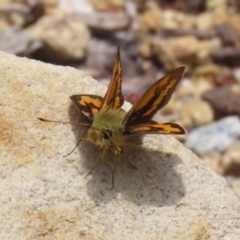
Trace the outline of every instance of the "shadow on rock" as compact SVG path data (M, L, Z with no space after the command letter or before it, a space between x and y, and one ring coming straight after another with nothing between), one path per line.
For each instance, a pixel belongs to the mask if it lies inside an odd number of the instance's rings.
M89 195L97 205L102 203L111 201L115 198L118 198L120 193L122 199L125 199L132 202L137 205L164 206L169 206L178 204L185 194L185 188L182 179L174 169L174 167L182 162L177 155L145 148L139 143L140 139L135 139L136 145L125 152L123 147L123 153L120 157L120 160L115 173L115 187L111 190L112 171L115 157L110 151L105 157L101 164L95 169L91 173L87 178L88 180L87 186ZM87 174L99 158L100 150L95 146L86 142L81 142L77 148L81 156L77 162L80 166L82 163ZM71 105L69 112L70 122L81 122L80 113L76 114L75 106ZM72 125L73 131L77 142L83 134L83 126ZM128 159L137 169L132 168L126 159Z

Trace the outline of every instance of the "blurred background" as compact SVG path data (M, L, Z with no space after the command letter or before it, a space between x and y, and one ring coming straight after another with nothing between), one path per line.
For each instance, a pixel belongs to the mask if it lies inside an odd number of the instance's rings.
M0 0L0 50L13 54L43 61L54 64L74 67L81 70L107 85L111 77L117 46L121 46L121 56L123 68L123 92L126 100L134 103L148 87L166 73L180 66L186 66L185 75L169 104L156 115L155 119L160 122L176 122L182 125L188 130L189 134L178 139L187 147L191 149L204 161L219 174L224 176L240 199L240 40L240 0L234 0L66 0Z

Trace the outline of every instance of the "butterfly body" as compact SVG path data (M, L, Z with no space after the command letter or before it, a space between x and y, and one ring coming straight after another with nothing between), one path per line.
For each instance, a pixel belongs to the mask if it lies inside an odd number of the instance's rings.
M124 143L125 138L123 135L123 129L124 131L122 124L123 116L127 114L124 110L120 109L116 109L116 110L104 112L99 112L96 117L95 117L91 126L83 138L85 140L91 142L96 145L101 149L103 148L112 150L115 154L118 150Z
M116 167L119 161L119 157L125 144L129 141L129 136L135 135L152 134L186 134L186 130L176 123L159 123L153 120L152 119L158 110L164 107L169 101L178 83L182 77L184 71L184 67L179 67L166 75L152 85L136 102L128 112L126 112L121 108L124 102L121 88L122 80L122 71L119 48L118 50L115 61L112 77L107 91L104 97L88 94L74 95L69 97L81 113L81 114L85 116L85 122L79 123L77 124L88 126L88 129L86 133L77 143L75 147L70 153L76 148L81 140L91 142L100 148L100 155L99 159L92 168L88 174L103 160L104 155L107 150L110 150L114 153L116 157L112 173L112 187L114 187L114 175ZM58 122L40 118L41 121Z

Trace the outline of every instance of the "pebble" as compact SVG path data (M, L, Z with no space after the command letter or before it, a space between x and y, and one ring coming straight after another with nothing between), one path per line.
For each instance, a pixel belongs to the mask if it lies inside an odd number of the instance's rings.
M26 29L26 33L30 35L43 42L43 49L41 50L41 54L52 60L65 61L73 61L80 60L84 58L87 52L88 47L90 40L90 33L87 27L81 20L72 18L70 15L66 15L60 12L55 15L42 17L37 23Z
M154 39L152 43L154 53L158 58L161 63L163 63L166 69L173 69L182 65L183 65L191 69L194 66L201 64L207 60L210 56L212 49L211 42L204 40L199 40L193 36L181 36L179 37L170 38L164 39Z
M99 0L101 1L97 0L88 0L94 8L95 10L100 11L106 11L122 9L124 5L124 1L122 0Z
M142 28L148 31L155 31L159 30L162 26L163 22L163 15L162 11L158 8L149 8L149 9L139 16L139 23Z
M199 99L199 100L194 101L189 103L182 108L179 115L180 115L180 121L183 126L189 126L194 127L209 123L213 121L214 115L213 111L210 105L206 102Z
M208 101L214 110L216 114L216 116L220 117L230 115L240 115L240 100L239 102L240 96L240 85L238 84L228 84L205 92L202 96L204 100ZM222 99L222 101L218 100Z
M240 137L240 119L236 116L230 116L232 117L227 117L216 122L208 125L197 128L191 132L189 134L186 141L185 145L199 155L205 154L211 152L219 154L226 150L227 147L231 144L238 138Z
M233 70L233 74L238 83L240 83L240 68L237 68Z

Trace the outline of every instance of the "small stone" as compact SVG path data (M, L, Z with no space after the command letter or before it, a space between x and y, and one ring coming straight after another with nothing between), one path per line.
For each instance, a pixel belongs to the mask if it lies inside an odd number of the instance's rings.
M176 97L177 96L173 96L172 98L166 106L162 109L161 108L161 113L165 115L169 115L173 114L177 112L184 107L183 102L178 100Z
M176 94L177 96L182 98L183 97L191 96L198 97L202 95L205 92L210 89L212 89L212 85L214 85L209 81L208 77L194 76L196 77L192 77L191 82L189 81L181 87L180 86L178 90L177 88Z
M152 54L151 46L149 42L145 41L147 42L144 42L140 45L139 50L140 55L144 58L150 58Z
M216 88L215 88L204 93L202 96L204 100L208 101L214 110L217 117L219 117L231 115L236 114L236 115L240 115L240 103L239 98L240 100L240 85L238 84L227 84L229 85L224 85L220 87ZM219 101L220 99L224 99L224 101Z
M148 31L156 31L160 29L162 27L163 23L163 13L160 9L155 7L156 8L150 8L142 14L139 17L139 23L141 27Z
M235 76L234 75L233 70L228 67L221 66L214 64L205 64L207 65L200 66L195 69L192 75L192 81L196 82L195 77L196 79L200 78L200 80L203 76L205 78L205 82L208 82L211 87L207 89L206 87L205 91L210 90L210 88L212 88L216 85L223 85L236 82Z
M240 68L237 68L233 70L233 74L238 83L240 83Z
M90 34L88 29L84 23L77 19L74 19L69 16L65 16L60 13L59 15L47 16L42 17L38 22L27 29L26 32L31 35L42 41L44 45L42 50L40 54L48 58L53 60L64 61L70 61L79 60L84 58L87 50L90 39Z
M238 32L234 29L232 25L226 22L224 22L222 23L217 25L216 27L217 33L223 44L224 45L233 45L237 44L238 34Z
M210 105L206 102L199 99L199 100L191 102L186 105L183 106L180 112L180 121L183 126L194 127L209 123L213 121L214 116L213 111Z
M219 48L212 51L211 56L215 62L222 65L226 65L232 67L237 67L239 66L240 56L240 49L239 47L227 46L225 47Z
M233 116L231 117L227 117L223 119L208 125L197 128L191 132L189 134L186 141L185 145L199 155L202 155L208 153L214 153L219 154L225 151L228 146L233 143L236 139L240 137L240 122L239 117Z
M34 52L42 47L42 42L24 33L19 29L12 28L8 28L5 32L0 32L0 50L6 52L20 56L28 56L32 54Z
M211 53L212 49L211 42L203 40L198 40L196 37L188 35L190 36L183 36L171 38L163 39L158 38L152 41L153 49L154 53L158 56L160 62L164 64L167 69L173 69L181 65L189 66L190 68L206 61L209 57Z
M6 4L0 4L1 22L1 29L4 30L6 29L6 26L13 27L20 29L24 26L27 21L27 19L29 16L30 11L30 7L27 6L23 4L13 3L10 3Z
M206 0L206 4L205 2L207 10L214 11L221 9L227 9L227 4L226 0Z
M210 12L205 12L196 16L196 25L199 30L207 30L212 28L213 27L212 18L212 13Z
M91 31L98 33L100 32L102 34L107 33L111 33L117 31L121 31L128 29L131 23L131 19L129 15L126 12L122 11L116 11L118 12L100 13L102 12L86 13L87 14L81 13L77 14L76 19L86 24ZM122 35L125 34L126 35L125 31L124 33L122 32Z
M124 5L124 4L123 0L88 0L94 8L98 11L106 11L122 9Z
M180 30L178 29L188 30L192 29L195 25L195 17L190 15L187 15L179 11L174 10L170 9L166 9L168 10L163 11L163 21L162 25L164 29L173 30Z

